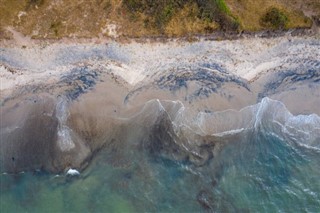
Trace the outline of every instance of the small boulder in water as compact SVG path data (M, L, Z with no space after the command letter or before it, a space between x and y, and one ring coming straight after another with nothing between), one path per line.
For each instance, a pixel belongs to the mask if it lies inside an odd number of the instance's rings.
M67 175L72 176L79 176L80 174L80 172L75 169L70 168L67 172Z

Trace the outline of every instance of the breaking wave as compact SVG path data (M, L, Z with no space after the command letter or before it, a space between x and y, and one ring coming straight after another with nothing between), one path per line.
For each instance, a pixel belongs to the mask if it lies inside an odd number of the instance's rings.
M15 170L24 169L27 163L22 160L23 167L19 167L19 161L12 162L14 157L18 155L23 159L27 159L26 155L32 155L32 151L28 152L19 148L19 144L31 143L30 146L39 147L39 152L53 152L51 147L58 147L60 151L56 150L52 157L70 155L70 151L74 153L72 158L67 161L69 165L79 166L79 161L91 159L95 151L116 138L119 144L135 142L156 155L164 155L175 160L188 160L197 165L202 165L212 158L217 151L214 147L220 150L225 144L238 141L240 137L251 140L259 134L272 135L292 146L298 145L320 151L320 117L315 114L307 115L293 115L288 111L283 103L267 98L262 99L261 103L243 108L239 111L233 110L214 112L199 112L193 109L187 108L179 101L157 100L151 100L146 103L139 112L130 116L113 118L116 122L111 131L109 126L103 126L106 122L100 124L92 122L90 126L69 125L67 121L70 117L67 100L59 97L55 110L55 117L50 118L45 127L37 126L37 140L31 141L35 135L28 132L30 126L43 122L41 116L33 112L29 114L30 118L19 124L13 122L12 126L1 126L2 150L6 150L1 160L4 170L11 170L14 164ZM55 127L50 131L55 133L49 139L47 134L41 134L47 126ZM37 158L28 163L39 165L47 165L43 158ZM106 132L100 138L92 131ZM84 112L82 120L86 121L86 116ZM99 141L95 146L92 141ZM85 147L90 147L91 151L89 152ZM101 117L98 112L94 116ZM66 165L62 161L59 166ZM58 168L58 172L66 168ZM89 140L85 135L91 135ZM16 145L13 141L19 141ZM109 136L108 132L112 132Z
M263 209L286 210L292 211L299 207L302 211L313 212L318 210L319 202L317 194L320 190L318 185L313 186L310 181L319 177L320 125L320 117L315 114L307 115L292 115L281 102L265 98L258 104L246 107L238 111L232 110L213 112L205 112L185 107L180 101L160 100L150 100L139 109L127 116L105 116L99 111L74 113L69 100L59 97L55 104L47 109L46 119L42 118L44 106L40 106L37 110L26 111L24 118L11 121L11 125L1 126L1 172L17 173L23 171L40 171L58 173L74 168L82 172L76 176L66 176L66 183L61 185L61 177L50 178L50 184L56 185L53 189L44 185L42 176L34 177L35 184L41 185L39 194L54 190L69 192L60 200L68 199L70 203L77 204L79 199L78 195L83 194L90 198L88 193L97 194L95 209L100 209L98 204L112 202L109 195L118 196L120 200L126 198L133 211L170 211L178 209L185 211L256 211ZM27 172L27 179L19 183L7 183L11 178L1 175L2 184L20 184L19 188L31 183ZM5 188L1 196L6 200L6 193L10 195L9 187ZM89 186L88 191L79 193L83 186ZM168 192L171 198L165 203L159 201L168 198ZM95 184L99 182L99 187L91 186L93 179ZM80 178L75 182L68 182L73 178ZM287 198L295 202L281 202ZM16 110L6 111L8 116ZM93 201L86 201L90 207ZM185 199L191 200L185 205ZM249 206L245 210L240 206ZM71 184L66 189L64 184ZM112 191L115 186L119 191ZM308 171L308 178L304 175Z
M258 133L271 134L290 144L298 144L310 148L319 150L320 146L320 118L317 114L305 115L294 115L290 113L282 102L268 98L264 98L260 103L250 106L244 108L239 111L234 110L230 110L215 112L196 112L195 110L185 108L181 102L177 101L168 101L152 100L145 104L140 113L131 119L134 123L138 123L144 121L153 126L166 120L165 124L169 124L172 129L171 136L174 134L176 138L180 139L179 142L182 147L194 147L223 140L223 138L241 134L247 134ZM197 138L204 138L207 137L212 138L212 142L204 140L197 140Z

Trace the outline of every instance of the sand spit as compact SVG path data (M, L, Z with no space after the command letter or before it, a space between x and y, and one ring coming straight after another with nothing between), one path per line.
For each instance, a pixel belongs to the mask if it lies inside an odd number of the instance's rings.
M238 131L246 126L248 117L242 114L236 122L231 121L233 112L258 103L266 97L281 101L294 114L313 114L316 122L320 113L320 42L318 38L288 37L258 38L218 41L201 40L194 43L171 41L165 43L155 42L138 43L134 42L123 44L111 41L105 43L85 42L74 43L70 42L33 44L26 46L8 46L0 48L1 126L1 167L4 171L17 172L24 170L42 169L54 172L67 171L71 168L79 170L85 168L92 157L101 149L122 146L129 136L138 146L148 146L151 152L159 152L177 159L190 159L195 165L200 165L212 157L212 153L207 153L203 147L218 145L226 136L230 141ZM200 128L190 125L199 122L209 114L229 110L221 121L230 120L222 127L214 126L218 129L227 129L213 135L204 131L208 126ZM177 119L181 121L177 130ZM172 154L176 149L182 152ZM150 145L145 141L154 141ZM175 143L181 144L177 148Z

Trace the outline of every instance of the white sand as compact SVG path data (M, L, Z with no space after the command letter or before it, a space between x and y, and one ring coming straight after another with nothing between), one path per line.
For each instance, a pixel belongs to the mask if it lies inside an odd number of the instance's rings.
M258 75L281 67L281 69L289 69L292 65L296 66L295 62L303 59L316 60L320 58L319 44L319 40L311 38L295 38L287 37L264 39L266 38L259 38L241 39L233 41L201 41L193 43L172 41L165 43L154 42L150 43L142 43L132 42L128 44L121 44L114 42L108 41L107 45L102 43L98 44L95 40L77 44L65 40L60 43L56 43L46 44L45 41L36 44L27 38L22 38L17 32L13 32L16 42L15 44L1 49L0 66L0 87L3 94L12 89L21 86L29 84L46 83L50 84L55 82L72 68L81 64L88 64L102 68L105 72L112 73L119 76L133 86L156 75L165 71L171 72L171 70L178 67L187 69L191 67L215 63L223 67L228 73L236 75L249 81L254 80ZM16 72L11 73L5 66L9 67ZM21 45L26 45L26 48L21 48ZM213 69L212 72L218 72Z

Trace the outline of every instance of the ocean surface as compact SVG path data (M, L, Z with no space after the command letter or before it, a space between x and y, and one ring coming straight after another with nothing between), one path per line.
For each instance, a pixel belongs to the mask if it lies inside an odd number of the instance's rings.
M152 131L143 128L135 127L127 135L125 142L120 145L116 143L110 144L96 153L89 166L78 176L50 174L40 170L16 174L0 174L1 185L0 202L1 212L320 212L320 118L316 114L295 116L288 112L282 103L265 98L261 103L245 108L238 112L232 111L199 113L193 117L193 125L187 116L193 113L187 112L178 102L166 103L170 110L164 110L158 101L151 101L135 116L129 119L137 124L138 119L150 123ZM203 139L210 131L210 140L219 141L219 149L208 141L204 144L194 143L188 147L187 141L197 135ZM214 134L214 131L230 122L242 127ZM186 124L198 126L186 131ZM218 122L221 116L227 120ZM196 132L202 128L202 133ZM232 117L238 119L232 121Z

